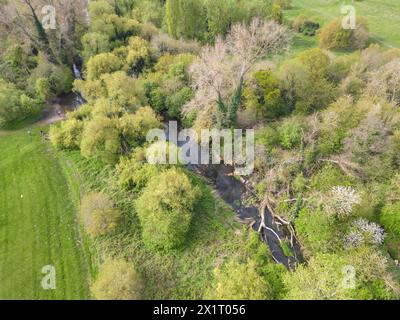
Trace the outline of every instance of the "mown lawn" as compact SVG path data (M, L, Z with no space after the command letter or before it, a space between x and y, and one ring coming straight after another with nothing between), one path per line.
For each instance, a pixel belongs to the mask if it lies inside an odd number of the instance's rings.
M361 1L343 0L292 0L293 8L289 10L285 11L285 15L288 19L292 19L302 13L311 17L323 25L336 17L341 17L341 4L350 4L354 6L356 10L356 16L360 16L366 18L369 24L372 40L380 43L386 47L400 47L400 38L398 32L400 28L400 0L365 0Z
M89 297L89 259L80 237L76 214L76 207L78 199L75 185L75 191L71 182L77 179L68 175L68 165L58 158L48 143L44 142L38 133L39 129L35 129L30 137L25 130L12 133L0 133L0 291L0 299L85 299ZM55 266L56 273L56 290L44 290L40 284L44 275L41 269L47 265Z

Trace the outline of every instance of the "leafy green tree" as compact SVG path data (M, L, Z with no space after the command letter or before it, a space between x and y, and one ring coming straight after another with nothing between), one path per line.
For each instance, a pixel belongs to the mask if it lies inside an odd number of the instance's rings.
M141 192L146 186L151 179L162 171L160 167L155 165L149 164L146 158L146 149L139 147L134 149L132 153L127 157L122 158L118 164L116 168L117 178L117 182L120 187L125 190L129 190L133 191L137 193ZM169 166L162 166L167 168Z
M98 276L91 288L91 291L94 297L99 300L137 300L142 298L144 285L143 286L143 281L140 275L134 267L130 264L121 259L108 259L102 265Z
M179 37L178 36L179 25L180 15L180 0L167 0L166 3L166 18L166 22L168 30L169 35L175 38Z
M94 19L101 18L102 15L107 14L112 14L114 13L114 9L112 6L108 1L104 0L98 0L96 1L91 1L89 2L88 11L91 19Z
M83 122L73 118L62 122L58 125L51 125L49 133L51 142L56 148L70 150L79 149L80 147L81 138L83 130L84 124Z
M191 222L194 211L194 205L198 201L199 195L197 188L193 187L190 181L186 175L174 168L172 168L152 178L143 192L136 202L136 210L140 220L143 238L147 246L156 249L160 249L169 250L183 245Z
M190 0L166 0L166 22L169 35L176 38L184 37L182 38L192 39L194 38L201 39L206 27L206 11L203 5L202 1Z
M290 118L284 120L279 127L278 130L280 138L280 143L283 148L288 149L300 148L303 142L306 127L302 117L294 118Z
M283 100L279 86L278 79L273 74L271 70L265 70L263 71L257 71L252 78L247 84L243 92L245 100L245 106L255 111L257 115L260 115L266 118L275 118L287 114L289 110Z
M108 36L100 33L93 32L89 32L84 35L81 40L83 47L83 55L86 61L90 59L91 57L101 53L105 53L110 51L111 47L110 41Z
M101 75L107 73L111 73L117 71L121 68L121 62L119 58L115 55L111 53L102 53L95 56L91 57L87 63L86 69L87 73L87 79L90 81L98 79Z
M123 70L130 74L138 75L142 70L148 63L150 58L150 53L149 46L146 40L136 36L129 38L128 45L120 47L114 50L113 53L121 59L123 66Z
M275 4L272 6L271 15L272 19L277 22L281 24L283 23L283 19L284 19L283 15L283 11L280 5L279 4Z
M121 117L119 126L122 132L124 140L128 143L130 147L136 147L143 144L146 140L146 136L148 132L153 129L161 128L162 124L156 115L153 109L147 106L138 109L134 114L130 114L126 113Z
M299 113L307 114L315 110L319 110L332 102L336 94L334 84L330 83L328 77L329 57L319 49L310 49L300 54L296 59L285 62L280 69L280 77L281 87L285 101L292 108Z
M337 229L334 218L322 211L311 208L303 208L299 213L295 220L296 230L308 254L324 253L333 251L335 249L334 245L334 241Z
M0 78L0 127L11 123L15 121L22 120L28 117L38 114L42 110L43 106L43 101L32 98L23 93L23 91L16 88L14 84L7 82Z
M98 158L105 163L115 163L122 152L121 148L120 133L117 126L117 120L108 118L103 116L97 116L87 122L82 133L81 148L81 152L84 157L89 158L94 157Z
M84 196L81 201L80 210L80 214L81 218L85 231L89 234L94 237L109 234L115 231L119 223L121 215L120 211L114 207L114 205L111 201L105 194L101 193L91 193Z

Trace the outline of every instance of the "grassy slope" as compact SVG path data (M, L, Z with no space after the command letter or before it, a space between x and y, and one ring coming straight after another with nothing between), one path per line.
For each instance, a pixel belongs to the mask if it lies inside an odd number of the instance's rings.
M400 27L400 1L396 0L365 0L358 2L353 2L349 0L292 0L293 8L289 10L285 11L285 15L290 21L298 15L302 13L312 17L323 25L336 17L342 16L340 10L342 4L352 4L356 9L356 14L367 19L370 27L371 37L373 41L378 41L386 47L400 47L400 38L398 34ZM318 45L316 37L310 37L299 35L295 38L294 52L298 52Z
M60 161L49 146L40 139L36 129L31 137L24 131L0 135L0 295L0 299L83 299L88 297L88 264L85 258L85 250L82 249L76 221L76 209L77 193L72 191L64 170L67 166ZM46 291L41 288L42 267L49 264L54 265L57 273L56 281L57 289L52 291Z

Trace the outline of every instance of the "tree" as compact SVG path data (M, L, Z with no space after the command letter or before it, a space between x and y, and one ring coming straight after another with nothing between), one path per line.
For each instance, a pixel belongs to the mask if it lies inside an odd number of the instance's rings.
M260 115L266 118L275 118L287 114L289 110L283 100L279 86L278 79L276 78L271 70L264 70L262 71L257 71L251 79L246 83L246 87L243 91L243 95L245 99L245 106L255 111L257 115Z
M299 113L306 114L324 107L331 103L336 93L333 84L328 81L329 56L319 49L311 49L302 53L297 57L284 63L280 68L279 77L281 85L281 89L286 102L292 108Z
M81 93L88 102L96 104L103 99L107 99L109 103L112 103L126 110L133 111L145 104L145 96L140 81L129 76L123 71L118 71L111 73L103 73L98 80L76 80L74 83L74 90Z
M183 244L191 222L194 211L194 205L198 201L199 195L197 188L193 187L187 176L183 173L174 168L172 168L152 178L143 192L136 202L135 207L141 223L143 239L148 246L155 249L160 249L169 250L180 246Z
M369 37L368 29L366 21L358 16L356 27L355 29L344 29L342 26L342 18L335 19L328 24L324 27L318 32L318 37L320 45L322 48L330 50L332 49L343 50L351 50L360 49L364 48Z
M295 220L296 229L297 233L305 247L305 253L312 255L318 253L326 253L334 250L333 241L335 239L336 231L335 221L332 216L327 215L323 211L312 208L303 208L299 213Z
M388 101L395 104L400 105L400 57L387 63L377 70L371 73L369 77L369 81L367 91L370 96L376 96L385 98Z
M39 114L43 107L43 101L41 100L31 98L25 94L24 94L22 90L17 89L15 85L11 83L7 82L0 78L0 127L2 127L13 122L13 121L22 120L30 116L34 115Z
M121 259L107 259L102 265L97 279L91 287L91 291L95 298L99 300L137 300L141 298L143 293L143 282L140 275L132 265Z
M92 193L84 196L81 201L80 209L80 213L82 222L85 229L90 235L94 237L109 234L115 231L118 225L121 215L120 211L116 209L111 201L105 194L101 193Z
M285 299L296 300L317 300L380 299L387 299L392 295L390 286L392 286L392 279L386 268L386 260L380 253L365 247L356 250L347 252L345 255L329 254L319 254L309 260L307 266L301 265L294 271L286 274L283 279L287 292Z
M129 74L138 75L147 64L150 58L150 52L148 46L148 42L140 37L134 37L129 38L128 45L119 47L112 52L122 60L123 70Z
M243 24L235 24L225 40L218 38L213 47L206 46L191 66L190 71L193 83L193 87L196 92L194 99L186 106L186 112L196 109L200 109L204 113L209 113L210 106L217 105L220 115L220 124L224 126L231 126L235 124L236 120L237 111L241 102L243 88L246 75L252 68L257 60L264 57L269 54L274 54L289 44L290 38L286 28L272 21L266 22L254 18L249 27Z
M108 36L100 33L92 32L87 32L81 39L83 47L83 54L84 58L86 61L90 59L93 56L103 53L109 52L111 48L110 42Z
M327 212L333 215L337 215L340 218L344 218L350 216L353 212L354 207L360 203L361 199L359 195L354 188L350 187L342 186L336 186L332 188L325 204L325 208Z
M87 122L82 133L81 150L82 155L87 158L95 157L100 159L103 163L115 163L122 152L121 148L120 133L117 126L117 120L108 118L104 116L97 116Z
M101 75L107 73L111 73L117 71L121 68L121 62L119 58L115 55L111 53L102 53L95 56L91 57L87 63L87 79L90 81L98 79Z
M166 22L168 30L169 35L175 38L177 38L178 34L179 21L180 17L180 0L167 0L166 3Z
M51 125L49 133L51 142L56 148L70 150L79 149L81 141L82 132L83 132L84 123L76 119L72 118L62 122L58 125Z
M178 38L182 37L188 39L196 38L201 39L206 27L206 22L205 9L201 1L191 0L166 0L166 6L165 21L166 21L168 32L171 37Z
M122 132L123 137L124 141L126 141L130 147L136 147L142 145L146 140L146 136L148 132L153 129L161 128L162 124L151 107L146 106L138 109L134 114L130 114L126 113L121 117L119 126Z
M30 44L35 50L44 53L49 61L56 64L61 63L71 63L79 47L80 29L79 25L85 25L85 11L86 1L82 0L55 0L51 2L57 14L56 25L56 29L60 32L54 32L54 30L45 30L42 21L43 16L41 10L44 6L49 5L49 2L44 0L17 0L15 1L6 1L0 7L0 20L2 25L6 26L8 33L15 36L23 42Z
M254 261L250 259L243 263L239 263L238 261L232 260L227 262L221 267L215 269L214 271L215 283L209 294L211 299L222 300L265 300L271 298L271 290L270 286L260 274Z

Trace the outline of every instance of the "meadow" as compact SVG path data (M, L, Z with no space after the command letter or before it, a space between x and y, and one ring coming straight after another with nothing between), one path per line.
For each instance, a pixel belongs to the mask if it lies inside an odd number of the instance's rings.
M370 32L370 40L379 43L384 47L391 48L400 46L400 37L398 33L400 26L400 1L386 0L346 1L334 0L293 0L291 9L285 11L285 19L292 20L301 13L312 18L323 26L328 22L337 17L343 16L341 13L341 6L344 4L349 4L354 6L356 10L356 16L363 17L367 19ZM292 53L296 53L312 47L318 47L317 37L309 37L300 34L296 36Z
M85 299L89 297L88 284L90 265L87 252L84 248L76 218L76 208L79 194L78 185L74 176L68 176L73 171L39 135L39 128L35 128L30 136L26 130L1 133L0 142L0 282L0 299ZM42 268L47 265L55 266L56 276L56 290L44 290L41 285L43 277Z

